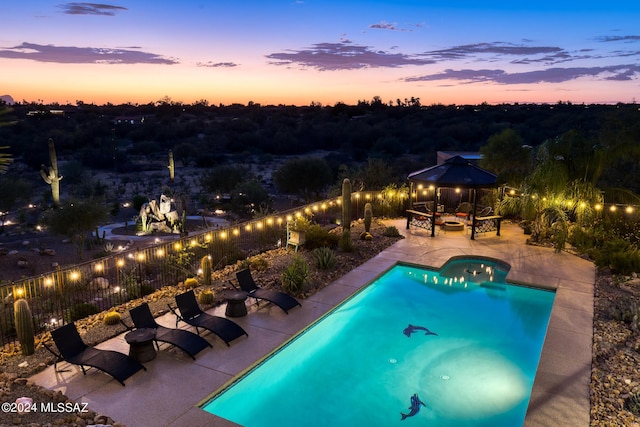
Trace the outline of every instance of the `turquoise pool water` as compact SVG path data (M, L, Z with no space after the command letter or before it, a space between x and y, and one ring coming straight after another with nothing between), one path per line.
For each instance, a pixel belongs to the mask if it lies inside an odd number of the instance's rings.
M440 272L403 265L396 266L335 309L202 406L204 410L247 427L272 426L387 426L395 425L515 427L523 424L555 294L549 291L504 283L508 265L474 258L452 260Z

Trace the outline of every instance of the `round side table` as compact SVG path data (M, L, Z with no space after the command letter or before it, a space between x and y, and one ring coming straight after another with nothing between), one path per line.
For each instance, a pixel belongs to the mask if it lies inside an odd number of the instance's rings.
M225 315L229 317L241 317L247 315L247 309L245 303L246 298L247 300L247 293L243 291L225 291L223 295L227 303Z
M127 333L124 338L130 346L129 356L130 356L140 362L147 362L154 359L156 356L156 350L154 346L154 341L156 334L156 329L150 328L140 328Z

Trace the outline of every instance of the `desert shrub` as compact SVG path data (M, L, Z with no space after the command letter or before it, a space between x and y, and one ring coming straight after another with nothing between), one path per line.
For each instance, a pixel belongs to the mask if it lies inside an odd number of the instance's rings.
M640 330L640 306L635 301L624 298L611 301L607 307L607 315L612 319L625 323L634 331Z
M299 294L302 290L305 283L309 275L309 268L307 262L300 256L296 255L291 263L282 271L281 275L282 287L284 291L294 294Z
M636 250L631 251L615 253L611 255L610 262L610 267L613 272L619 274L627 275L631 275L632 273L640 271L640 253Z
M95 314L99 313L100 311L96 305L88 303L76 303L68 311L65 316L65 320L68 322L73 322Z
M633 414L637 416L640 415L640 391L635 391L630 393L628 397L626 398L624 403L624 407Z
M568 242L576 248L576 250L582 253L586 253L595 247L596 247L597 243L593 230L587 229L583 227L579 226L572 226L568 238Z
M312 253L313 258L315 262L316 268L323 270L328 270L334 267L337 261L335 254L333 250L327 247L322 247L314 249Z
M390 226L386 227L382 234L387 237L400 237L401 235L397 227L393 226Z
M140 296L144 296L149 295L155 292L156 290L154 287L147 283L143 283L140 287Z
M244 259L237 262L237 268L238 270L242 270L247 269L251 267L251 260L247 258L248 259Z
M565 247L568 239L569 233L569 229L567 221L557 221L552 224L550 228L551 232L551 239L553 243L556 252L561 252Z
M324 247L336 247L340 238L337 234L331 233L326 229L317 224L313 224L307 227L305 238L305 247L310 250L317 248Z
M181 278L185 278L195 273L194 264L196 256L194 249L189 246L187 246L174 253L171 253L167 255L164 265L170 269L176 271Z
M210 290L203 290L198 296L198 300L201 304L205 305L209 305L213 304L214 300L214 293Z
M106 313L103 319L103 323L106 325L115 325L119 323L120 323L121 317L120 313L116 311L111 311L107 313Z
M252 258L250 264L250 268L254 271L265 271L268 269L269 265L268 261L264 258Z
M598 250L593 250L588 252L595 260L597 267L607 267L611 269L613 273L629 275L631 273L640 271L640 253L632 244L625 240L620 238L608 239Z

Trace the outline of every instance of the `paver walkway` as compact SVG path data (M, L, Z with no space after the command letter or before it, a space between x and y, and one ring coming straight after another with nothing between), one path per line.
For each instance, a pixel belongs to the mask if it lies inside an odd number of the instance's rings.
M592 263L566 253L556 253L551 249L525 245L526 237L516 225L503 224L500 238L492 234L478 236L473 242L465 232L443 232L432 239L426 230L416 229L405 230L405 220L389 221L407 237L302 302L302 307L292 310L288 316L271 305L251 306L248 316L235 319L249 334L249 338L240 338L229 347L209 334L205 336L215 347L202 351L194 362L175 349L162 349L154 360L145 364L148 370L137 374L127 380L125 388L101 372L90 370L86 376L73 366L68 372L56 373L51 366L31 379L46 388L59 390L75 401L88 403L92 410L106 414L130 427L149 426L230 426L234 424L202 411L196 405L218 388L399 261L439 267L453 255L480 255L494 257L508 262L512 267L507 279L556 288L557 293L525 423L525 427L572 427L589 425L593 298L595 269ZM97 346L125 352L129 350L122 334ZM171 314L157 318L159 323L173 327L176 319ZM224 316L224 306L209 312Z

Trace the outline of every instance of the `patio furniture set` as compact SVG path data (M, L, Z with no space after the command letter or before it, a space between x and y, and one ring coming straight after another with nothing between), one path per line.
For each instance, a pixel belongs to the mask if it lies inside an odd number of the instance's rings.
M211 315L203 311L199 306L194 291L190 290L175 297L176 307L169 303L169 308L176 317L176 328L169 328L159 325L155 320L146 302L129 311L133 327L123 322L129 331L124 337L130 347L129 355L115 351L99 349L86 345L80 336L75 323L69 323L50 332L57 350L45 342L45 348L55 355L54 369L58 372L66 371L57 369L57 364L64 361L70 364L79 366L85 375L87 368L94 368L110 375L124 386L124 381L139 371L147 369L141 364L153 360L160 349L160 342L179 348L193 359L199 352L212 345L201 335L204 331L208 331L220 338L229 346L232 341L244 335L248 337L247 333L240 325L225 317ZM235 273L241 287L225 295L227 300L226 317L239 317L247 314L245 300L249 297L277 305L286 313L293 308L301 305L296 299L285 293L259 287L255 282L249 270L245 269ZM195 333L178 327L179 322L183 322L195 328Z
M407 209L407 230L412 226L422 228L431 231L433 228L433 220L435 216L435 229L437 232L441 231L464 231L471 232L471 228L475 228L472 234L478 234L496 231L496 235L500 237L500 228L502 217L499 215L491 215L492 211L491 207L482 208L474 220L473 216L471 212L471 206L468 211L463 207L464 203L459 206L454 213L446 214L443 209L436 212L431 211L425 203L420 204L414 204L414 209Z

